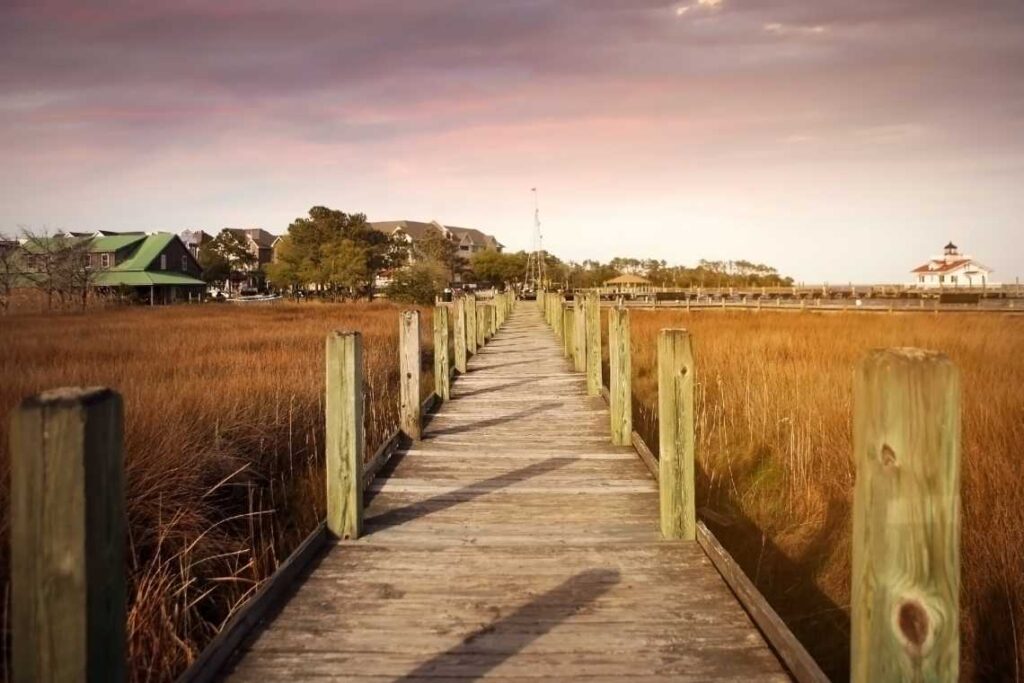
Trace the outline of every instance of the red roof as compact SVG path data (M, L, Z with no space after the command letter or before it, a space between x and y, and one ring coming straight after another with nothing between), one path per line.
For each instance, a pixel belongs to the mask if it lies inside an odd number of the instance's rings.
M972 259L960 259L948 262L935 260L918 267L911 271L913 273L937 273L942 274L972 263ZM981 269L988 270L979 264L975 264Z

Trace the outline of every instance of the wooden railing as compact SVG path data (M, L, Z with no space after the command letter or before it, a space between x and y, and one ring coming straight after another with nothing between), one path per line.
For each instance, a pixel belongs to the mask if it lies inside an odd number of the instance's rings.
M116 683L126 680L126 518L123 457L123 403L118 393L104 388L66 388L45 392L24 400L11 416L11 580L10 613L12 645L11 680L17 683ZM367 462L364 456L363 340L360 332L333 332L326 339L326 522L313 531L246 605L229 622L178 681L210 681L243 637L271 608L329 538L354 539L362 533L363 491L405 439L419 440L423 414L450 395L449 313L455 311L454 353L457 371L465 373L467 348L474 354L506 320L516 300L509 294L496 294L492 300L460 299L452 308L437 306L434 317L435 390L423 406L420 402L420 312L402 312L399 327L401 382L399 427Z
M942 353L900 348L872 352L859 363L854 388L854 459L856 467L853 514L851 680L860 683L883 681L956 681L959 669L960 505L960 391L958 370ZM659 452L656 458L636 431L629 439L659 482L661 527L664 537L697 540L795 677L801 681L827 681L823 673L703 523L696 519L695 493L694 382L696 367L689 333L681 328L660 331L657 348ZM593 393L595 374L601 391L601 339L595 293L578 296L568 305L561 293L539 293L537 304L577 370L587 372L588 393ZM624 443L624 429L631 424L629 311L619 303L609 312L610 389L601 392L609 399L612 441Z

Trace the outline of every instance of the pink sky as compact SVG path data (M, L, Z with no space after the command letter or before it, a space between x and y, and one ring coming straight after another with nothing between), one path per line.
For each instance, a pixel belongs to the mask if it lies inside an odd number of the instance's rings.
M347 0L343 2L111 2L100 4L40 1L0 7L0 232L34 229L181 229L255 225L278 233L315 203L366 214L371 220L418 219L482 228L515 250L531 246L533 186L539 188L546 246L563 258L655 257L693 265L699 258L765 261L805 282L896 281L951 239L994 269L1002 282L1024 274L1024 4L1017 0L967 2L943 0L686 0Z

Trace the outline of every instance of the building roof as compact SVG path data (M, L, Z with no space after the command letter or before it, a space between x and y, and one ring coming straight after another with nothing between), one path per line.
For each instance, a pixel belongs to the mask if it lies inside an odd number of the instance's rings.
M480 230L449 225L445 227L458 238L462 240L468 237L471 242L482 246L496 249L502 245L492 236L484 233Z
M185 230L180 233L180 236L183 242L187 245L195 245L200 246L213 239L212 235L201 229L195 230Z
M205 285L203 281L182 273L158 271L122 271L117 268L98 272L94 279L94 285L103 287L126 286L173 285L190 286L198 286Z
M930 273L943 274L968 266L972 266L977 270L989 273L993 272L991 269L969 258L962 258L948 261L939 259L934 259L910 271L915 274L926 274Z
M611 285L634 284L639 285L648 284L652 284L651 281L646 278L637 275L625 274L609 280L604 283L606 285Z
M109 235L95 237L90 245L90 251L96 253L115 252L127 247L133 245L146 239L148 237L143 233L127 233L123 234Z
M226 228L224 229L240 237L248 237L254 241L259 248L271 248L277 236L263 229L257 228L244 229L238 228Z
M426 222L403 220L387 221L373 222L369 223L370 227L378 231L383 232L389 235L400 229L411 238L415 241L422 239L427 235L430 230L442 230L443 226L432 222Z

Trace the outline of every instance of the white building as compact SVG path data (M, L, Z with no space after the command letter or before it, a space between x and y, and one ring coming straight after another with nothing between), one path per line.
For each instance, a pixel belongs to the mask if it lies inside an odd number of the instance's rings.
M934 257L926 263L911 271L915 279L914 286L921 288L985 287L991 284L990 277L993 271L968 255L959 253L957 246L950 242L945 246L943 255Z

